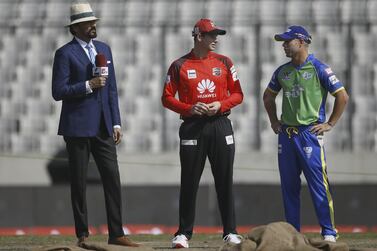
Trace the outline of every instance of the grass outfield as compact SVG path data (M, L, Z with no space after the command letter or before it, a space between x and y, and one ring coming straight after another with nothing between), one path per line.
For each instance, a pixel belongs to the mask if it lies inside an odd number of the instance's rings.
M24 250L38 250L38 248L49 246L63 245L74 245L76 241L75 236L0 236L0 251L11 250L19 251ZM377 248L377 233L348 233L346 234L342 234L338 240L347 243L352 248ZM223 245L220 234L195 234L190 242L190 250L216 250ZM132 239L143 244L143 245L160 250L170 250L170 241L172 237L171 235L164 234L162 235L133 235ZM93 235L88 239L92 242L100 242L105 243L107 240L107 236L103 235ZM306 234L307 237L312 238L320 238L319 234Z

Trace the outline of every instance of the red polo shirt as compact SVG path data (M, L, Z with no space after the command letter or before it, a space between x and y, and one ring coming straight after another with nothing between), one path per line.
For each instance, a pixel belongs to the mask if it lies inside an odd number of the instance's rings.
M190 111L192 106L198 102L207 103L211 103L219 100L221 104L220 113L228 111L233 107L241 103L243 99L243 95L239 80L234 66L231 60L227 57L210 51L206 58L198 59L194 54L192 50L190 53L173 62L168 71L162 97L162 102L164 106L186 117L191 115ZM174 98L178 90L179 99Z

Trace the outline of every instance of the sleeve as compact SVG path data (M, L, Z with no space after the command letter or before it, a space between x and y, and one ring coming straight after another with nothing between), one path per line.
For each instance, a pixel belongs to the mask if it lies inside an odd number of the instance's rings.
M86 93L86 86L85 81L74 83L70 83L70 74L71 76L69 58L63 50L58 50L55 54L53 66L52 79L52 94L53 98L57 101L69 98L85 97Z
M174 62L170 67L167 74L163 91L161 99L163 106L167 108L184 116L191 116L190 110L191 110L192 105L190 104L185 103L179 100L175 97L176 93L177 93L180 80L180 68L178 63Z
M110 64L108 64L109 74L109 78L108 76L107 82L109 85L109 103L111 111L112 121L112 125L114 126L116 125L121 126L121 120L119 108L118 94L117 87L115 72L115 68L111 50L108 46Z
M271 79L267 87L268 90L273 91L271 92L278 94L281 89L282 88L279 82L278 78L278 74L281 68L280 66L273 74Z
M227 111L241 103L242 103L243 99L243 94L239 78L238 79L238 74L233 63L231 59L227 58L226 59L225 63L228 69L227 84L227 88L229 96L223 100L221 101L221 105L220 112L224 112Z
M330 67L324 64L322 64L317 67L318 74L320 81L321 85L329 92L333 95L344 88L343 84L340 81Z

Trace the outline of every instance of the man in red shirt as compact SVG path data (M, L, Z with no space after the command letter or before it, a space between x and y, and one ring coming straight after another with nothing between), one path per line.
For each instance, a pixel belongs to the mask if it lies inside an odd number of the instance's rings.
M180 114L183 121L179 130L180 142L181 180L179 211L179 228L174 237L172 243L173 248L188 248L188 241L192 236L195 213L196 194L207 156L208 156L215 182L216 191L223 225L223 237L225 242L240 243L241 239L236 230L234 203L232 185L233 187L233 167L235 148L231 122L227 117L230 113L230 109L242 102L243 95L237 73L231 60L227 57L213 52L216 47L218 35L225 35L226 31L218 27L209 19L201 19L195 24L192 34L194 38L194 47L191 52L173 62L168 71L165 85L162 96L162 102L165 107ZM179 99L175 98L177 91Z

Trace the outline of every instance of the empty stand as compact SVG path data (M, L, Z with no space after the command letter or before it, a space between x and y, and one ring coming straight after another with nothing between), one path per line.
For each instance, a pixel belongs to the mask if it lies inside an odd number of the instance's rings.
M34 30L35 32L35 28L41 26L43 22L45 14L45 5L46 7L45 1L35 1L27 0L22 2L21 2L19 6L19 14L16 20L15 21L17 26L23 27L27 26L29 33L33 33Z
M375 47L377 43L377 1L373 0L183 0L91 0L91 4L97 16L102 19L98 22L98 39L107 42L112 49L118 87L119 103L126 140L118 147L119 153L136 151L157 152L177 149L179 145L178 131L181 121L178 114L162 108L160 98L166 72L172 62L190 51L193 46L192 27L199 18L212 18L217 25L227 28L227 35L218 37L217 51L231 58L238 72L245 96L242 104L233 110L231 115L238 151L256 151L277 152L277 138L270 128L269 121L263 106L262 95L275 69L289 60L285 55L280 42L274 41L274 34L283 32L289 25L298 24L308 28L314 39L309 49L315 56L331 66L340 80L346 84L352 101L334 130L325 136L326 148L332 151L354 150L359 151L377 151L376 105L377 85L377 72ZM62 102L54 102L51 96L52 64L55 50L73 39L68 29L71 0L0 0L0 75L2 79L0 86L0 152L17 153L40 153L51 154L64 145L63 138L56 136ZM328 117L331 113L333 101L330 94L327 106ZM277 103L282 102L279 94Z
M193 27L195 23L198 19L207 17L207 13L205 13L205 1L203 0L192 1L190 0L183 0L181 1L177 1L179 2L178 11L178 24L181 26L186 26Z
M126 26L130 27L134 26L137 30L147 29L146 30L150 27L151 7L152 6L150 1L129 0L126 5L124 14Z
M123 24L126 10L126 6L125 1L116 0L112 0L110 1L104 1L97 5L99 6L98 10L100 10L99 16L101 25L106 26L115 27L125 25Z
M65 25L69 24L70 6L70 1L60 0L48 0L46 3L46 12L45 23L46 27L50 26L57 27L61 27Z
M234 27L241 26L247 26L258 23L259 15L259 1L253 0L234 0L233 2L232 15L232 24Z
M367 17L369 22L373 24L377 24L377 15L376 17L377 9L377 1L371 0L369 0L367 3Z
M206 17L210 18L212 20L219 26L224 26L230 23L232 11L232 4L233 2L229 0L210 0L206 2L207 8L207 13Z
M341 21L345 23L349 23L366 24L368 20L367 9L368 5L367 4L367 0L360 0L356 1L350 0L342 0L340 4L341 17Z
M373 82L373 70L370 66L362 65L354 65L351 71L352 78L351 81L352 94L356 96L370 96L374 94Z
M286 4L286 9L287 23L290 24L296 24L300 25L310 23L312 19L312 5L311 3L307 1L297 0L288 0Z
M151 19L151 23L155 25L165 25L169 27L173 27L177 25L178 11L178 1L164 0L154 0L153 3L152 8Z
M259 1L259 12L260 10L259 16L260 21L265 24L284 24L285 22L285 9L286 11L285 1L275 0L262 0L264 1Z
M354 47L353 54L354 52L355 63L362 65L367 65L373 63L374 63L375 55L370 53L370 49L374 47L376 43L376 35L364 32L355 32L353 35Z
M336 23L337 23L340 17L339 1L337 0L314 0L312 1L313 5L313 20L316 24L329 25Z

